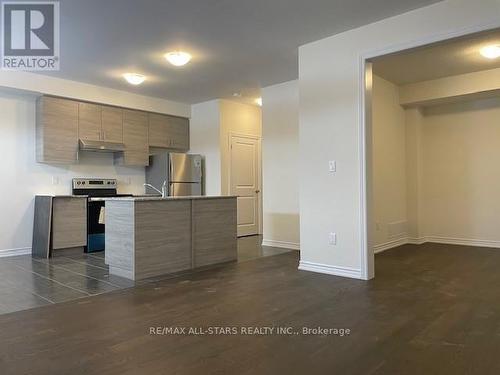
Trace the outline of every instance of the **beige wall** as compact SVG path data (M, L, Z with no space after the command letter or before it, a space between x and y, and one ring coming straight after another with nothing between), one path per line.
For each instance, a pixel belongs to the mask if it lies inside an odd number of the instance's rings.
M373 103L373 198L374 207L372 219L378 228L374 233L374 251L383 250L407 241L420 243L429 241L500 247L500 234L498 230L497 215L500 210L500 201L497 197L500 190L500 174L496 173L500 152L500 97L436 105L431 107L403 109L397 104L398 89L395 85L374 76ZM405 223L400 227L403 232L398 236L391 236L390 229L393 222Z
M373 83L372 124L373 146L372 166L373 170L373 200L374 242L375 246L403 237L407 236L407 212L406 159L406 141L405 112L399 103L399 91L397 86L377 76L373 76Z
M190 153L197 153L203 155L204 159L204 173L205 195L221 195L221 164L220 131L220 112L218 99L193 105L191 109L190 134Z
M301 176L298 165L298 144L299 140L298 127L298 112L299 104L298 81L290 81L262 89L263 104L262 109L262 129L263 133L262 146L263 186L263 244L268 245L299 249L299 180Z
M422 146L423 164L423 180L424 230L425 236L442 238L476 240L490 242L495 240L500 247L500 232L498 228L498 215L500 211L500 175L499 171L500 149L500 98L496 98L456 104L451 104L425 109L422 126L423 138Z
M227 100L219 100L220 112L220 136L221 158L221 190L223 195L229 195L229 163L230 141L230 134L250 135L260 137L262 136L262 119L261 108L255 105L250 105Z

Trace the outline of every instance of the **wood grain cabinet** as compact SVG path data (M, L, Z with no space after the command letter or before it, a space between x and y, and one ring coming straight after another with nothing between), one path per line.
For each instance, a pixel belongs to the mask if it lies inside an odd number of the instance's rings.
M89 140L98 141L102 140L101 111L101 106L95 104L79 102L78 107L78 131L79 139L85 140Z
M123 110L120 108L106 106L102 106L102 114L101 112L102 120L102 124L103 140L110 142L123 143Z
M66 164L74 164L78 163L79 140L102 142L123 143L126 151L114 153L115 164L129 166L149 166L149 159L150 147L183 152L189 151L189 119L184 118L98 104L48 96L43 96L38 99L37 106L36 147L37 161L43 163Z
M149 147L162 148L181 151L189 151L189 121L188 119L165 115L150 113L149 116Z
M148 123L148 114L145 112L133 110L123 110L123 142L125 145L125 151L119 154L115 154L115 163L118 164L130 166L145 166L149 165Z
M123 143L123 127L122 110L118 108L89 103L79 102L78 127L79 139L85 140L100 141L119 143Z
M84 197L80 198L72 197L55 197L53 200L52 225L52 249L58 249L78 247L87 245L87 199Z
M237 249L237 214L236 199L201 199L197 200L192 200L193 236L193 264L194 268L220 263L236 260L237 256L236 247Z
M66 164L74 164L78 162L78 102L60 98L46 96L42 96L37 101L36 138L36 156L37 162L43 163Z

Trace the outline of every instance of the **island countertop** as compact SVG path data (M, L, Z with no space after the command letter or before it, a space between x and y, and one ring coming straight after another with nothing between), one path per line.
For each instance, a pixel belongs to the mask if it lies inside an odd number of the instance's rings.
M92 197L88 199L91 201L158 201L181 200L194 200L217 199L229 199L236 198L236 196L174 196L165 197L165 198L158 196L125 196L123 197Z

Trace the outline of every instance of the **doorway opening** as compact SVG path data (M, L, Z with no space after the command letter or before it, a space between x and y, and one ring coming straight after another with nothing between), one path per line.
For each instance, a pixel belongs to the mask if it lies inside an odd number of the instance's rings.
M365 59L365 116L364 120L365 220L366 235L365 260L368 278L373 277L375 266L374 253L433 244L500 247L500 236L495 224L500 202L496 197L500 182L495 173L495 161L500 158L500 130L497 125L500 117L500 58L490 58L486 52L500 46L500 28L467 35L398 52Z

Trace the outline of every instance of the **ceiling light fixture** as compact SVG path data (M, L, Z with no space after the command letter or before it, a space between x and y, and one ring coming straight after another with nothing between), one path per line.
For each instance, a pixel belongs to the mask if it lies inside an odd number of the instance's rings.
M480 54L484 57L490 59L495 59L499 57L500 57L500 45L490 45L482 48L481 47Z
M146 76L136 73L124 73L123 76L127 82L133 85L139 85L145 81L146 80Z
M255 100L256 104L260 106L262 106L262 98L260 97L256 99Z
M175 66L182 66L186 64L190 61L192 56L189 53L180 51L175 51L165 54L165 58L166 58L168 62Z

